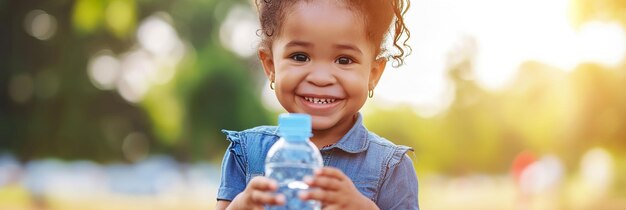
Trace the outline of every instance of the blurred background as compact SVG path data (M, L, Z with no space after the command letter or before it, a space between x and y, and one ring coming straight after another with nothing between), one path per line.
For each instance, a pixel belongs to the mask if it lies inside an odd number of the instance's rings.
M275 124L276 115L282 112L255 57L259 26L254 9L247 0L96 0L14 1L0 0L0 205L0 209L213 209L220 175L220 161L228 143L219 129L239 130L263 124ZM456 209L626 209L626 1L612 0L505 0L413 0L406 21L410 30L413 53L400 68L388 68L375 92L362 111L369 129L397 143L414 147L412 155L420 182L420 202L423 209L441 210Z

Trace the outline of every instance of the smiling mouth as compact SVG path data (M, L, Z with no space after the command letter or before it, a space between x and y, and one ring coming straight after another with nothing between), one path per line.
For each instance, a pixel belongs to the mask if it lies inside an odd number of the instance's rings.
M302 97L307 101L316 104L330 104L335 102L336 100L337 99L329 98L322 98L306 97Z

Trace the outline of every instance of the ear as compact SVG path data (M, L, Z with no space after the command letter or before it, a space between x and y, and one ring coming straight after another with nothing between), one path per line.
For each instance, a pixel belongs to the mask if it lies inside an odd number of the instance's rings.
M275 68L273 59L272 54L270 50L263 49L259 49L258 54L260 60L266 75L271 82L275 81Z
M387 60L384 58L377 58L373 63L373 65L370 74L368 86L368 90L371 90L375 88L383 73L385 69Z

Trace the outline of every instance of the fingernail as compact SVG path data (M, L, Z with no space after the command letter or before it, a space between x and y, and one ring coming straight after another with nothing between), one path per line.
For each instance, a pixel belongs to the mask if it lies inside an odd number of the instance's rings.
M314 170L314 174L317 175L321 174L321 168L316 169Z
M285 196L281 194L276 196L276 201L280 204L284 204L286 200Z
M272 189L276 189L277 187L277 183L276 182L272 180L269 184L269 187Z
M310 176L305 176L303 179L304 182L308 184L311 184L313 180L314 179Z
M299 193L298 191L298 196L301 200L305 200L308 196L308 192L304 191L300 191Z

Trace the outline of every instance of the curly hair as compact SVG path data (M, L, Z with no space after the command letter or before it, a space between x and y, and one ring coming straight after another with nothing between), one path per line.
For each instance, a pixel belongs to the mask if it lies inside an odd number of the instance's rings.
M368 39L379 46L376 53L378 57L383 57L387 59L392 59L395 61L394 66L400 66L404 63L404 59L411 53L412 49L407 43L410 36L410 32L406 26L404 17L410 6L409 0L341 0L357 13L363 16L367 32L366 33ZM261 28L258 34L261 38L260 48L269 49L274 37L279 35L283 19L285 15L285 11L298 2L303 1L314 1L312 0L255 0L256 6L258 11ZM395 50L388 50L383 43L386 38L387 32L392 36L392 42Z

